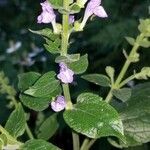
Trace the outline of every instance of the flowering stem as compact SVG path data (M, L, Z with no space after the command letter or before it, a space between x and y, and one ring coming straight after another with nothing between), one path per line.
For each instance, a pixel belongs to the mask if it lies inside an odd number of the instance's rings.
M121 88L122 87L130 81L134 79L135 77L135 75L132 75L120 83L119 88Z
M62 56L66 56L67 54L68 46L69 32L69 14L63 14L63 20L62 25L63 29L62 33L62 37L61 50L61 54ZM63 6L64 10L68 10L69 4L69 0L64 0L63 2Z
M138 40L138 41L137 40L135 43L128 57L127 58L127 59L118 77L115 82L113 87L117 88L120 88L120 84L126 73L129 67L132 62L131 59L137 51L140 45L138 43L139 40L140 42L141 38L142 40L144 36L143 34L140 34L139 38L137 38ZM113 88L112 88L108 94L105 101L109 103L111 100L113 96L112 93Z
M65 96L65 99L67 103L66 109L72 109L73 106L72 105L70 93L69 86L68 84L62 84L64 96Z
M140 45L139 46L138 41L136 41L128 57L127 58L127 59L122 69L121 70L121 71L113 86L110 90L105 100L108 104L111 100L113 96L112 92L114 88L121 88L126 83L134 78L134 74L133 76L131 76L122 82L122 80L124 77L129 67L132 62L131 59L133 55L134 57L134 55L137 51ZM90 149L93 144L95 143L96 139L92 139L88 144L86 147L86 150ZM141 33L138 39L140 41L142 38L143 40L144 35L142 34Z
M63 14L62 29L63 27L62 32L62 36L61 51L61 56L66 56L67 54L68 48L69 32L69 14L65 13L67 14ZM70 93L69 89L69 85L67 84L62 84L64 95L67 102L66 110L67 109L72 109L73 106L72 105ZM75 133L73 131L72 135L73 133L73 146L74 150L79 150L79 136ZM63 0L63 6L64 10L68 10L69 6L69 0Z

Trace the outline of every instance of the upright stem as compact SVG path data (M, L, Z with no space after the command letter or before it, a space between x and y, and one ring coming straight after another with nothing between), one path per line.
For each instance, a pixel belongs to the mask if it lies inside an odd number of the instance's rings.
M64 96L65 96L66 102L67 104L66 109L72 109L73 106L72 105L70 93L69 86L68 84L62 84Z
M68 47L69 31L69 14L63 14L63 18L62 25L63 28L62 35L61 52L61 56L65 56L67 55ZM65 108L70 109L72 108L71 96L70 95L69 86L68 84L64 84L62 85L65 98L67 102L67 107ZM68 10L69 4L69 0L64 0L63 2L63 6L64 10Z
M62 56L66 56L67 54L68 46L69 32L69 14L65 13L67 14L63 14L63 20L62 25L63 29L62 34L62 39L61 50L61 54ZM63 2L63 6L64 10L68 10L69 4L69 0L64 0Z
M66 56L67 54L68 48L69 32L69 14L67 13L65 14L63 14L62 29L62 35L61 39L62 37L61 50L61 56ZM67 109L72 109L73 106L72 105L70 93L69 89L69 85L67 84L62 84L63 90L64 95L67 102L66 110ZM72 132L73 142L73 146L74 150L79 150L79 137L76 133ZM63 6L64 10L68 10L69 6L69 0L63 0Z

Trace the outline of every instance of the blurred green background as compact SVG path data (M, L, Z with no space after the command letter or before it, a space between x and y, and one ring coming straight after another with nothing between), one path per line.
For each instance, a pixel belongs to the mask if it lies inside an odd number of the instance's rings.
M138 33L137 29L139 18L146 18L150 17L150 0L103 0L102 3L107 12L109 17L106 19L93 18L91 22L88 22L88 24L83 32L73 34L70 40L71 42L70 53L76 53L80 52L82 54L88 53L90 65L87 71L89 73L105 73L105 67L109 65L115 67L117 73L118 73L125 59L122 53L123 48L128 52L130 51L131 47L126 41L124 37L127 36L136 37ZM44 41L41 37L34 35L28 31L29 27L31 29L37 30L51 25L45 25L37 24L36 19L39 14L41 10L39 3L42 1L38 0L34 1L30 0L22 1L24 0L0 0L0 71L4 71L9 78L12 85L17 89L17 75L20 73L30 71L36 71L41 73L45 72L49 70L52 70L57 67L54 63L54 57L50 54L44 50L43 43ZM73 97L75 97L83 91L94 91L105 95L105 90L103 89L88 83L82 80L78 77L76 77L76 82L72 85ZM132 65L129 69L127 75L131 74L134 69L139 70L144 66L150 66L150 50L142 48L140 50L141 55L140 58L140 62ZM10 112L6 107L7 103L4 96L0 96L0 123L4 124ZM108 150L115 149L110 146L105 139L97 142L93 149L98 150ZM134 148L136 150L148 150L148 144L143 145L145 146ZM76 16L77 20L81 15ZM56 138L61 139L62 134L61 136ZM34 117L34 112L32 112L32 113ZM60 21L58 16L59 23Z

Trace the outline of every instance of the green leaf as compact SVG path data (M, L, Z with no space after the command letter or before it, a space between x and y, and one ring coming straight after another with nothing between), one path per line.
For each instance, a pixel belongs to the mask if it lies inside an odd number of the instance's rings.
M55 97L61 93L61 88L59 80L56 80L55 77L56 74L53 72L50 72L46 73L36 81L36 83L24 92L25 94L35 97L41 98L45 97L50 98Z
M126 102L131 96L132 90L129 88L121 88L123 89L113 90L113 95L120 100L124 102Z
M19 79L18 86L19 90L22 92L29 88L31 86L39 79L41 75L39 73L33 72L29 72L27 73L23 73L19 75L18 76L18 81Z
M63 0L48 0L53 7L53 8L58 9L63 8Z
M68 63L68 67L76 73L74 74L81 74L85 72L87 70L88 66L88 55L87 54L83 56L81 56L79 60L71 63Z
M64 113L64 118L67 124L77 132L81 133L91 138L96 138L108 136L115 136L123 140L124 142L123 129L123 128L121 120L119 117L119 115L115 109L110 105L104 101L102 101L102 98L97 95L90 93L84 93L80 95L77 100L78 103L76 104L72 110L66 110Z
M34 87L41 87L46 85L44 84L47 84L49 82L53 82L51 81L55 80L55 76L56 76L55 72L51 71L49 72L48 72L44 74L35 82Z
M24 133L25 129L25 126L26 120L24 111L21 105L22 104L18 104L18 107L13 111L8 119L7 124L6 122L5 128L10 134L11 135L14 137L16 137L16 138L20 136Z
M71 63L79 60L80 58L80 54L75 54L69 55L69 54L66 56L58 56L55 60L56 63L64 62L65 63Z
M107 76L100 74L89 74L87 75L83 75L82 78L88 81L96 84L102 86L106 87L110 86L111 82L110 84L110 80Z
M48 140L54 135L57 130L59 126L58 122L57 121L57 116L58 115L54 114L52 115L45 120L42 124L39 129L38 137L39 139Z
M139 45L145 48L146 48L150 47L150 40L149 42L148 38L145 38L139 42Z
M47 107L48 109L49 104L52 100L52 97L51 99L49 98L38 98L23 94L21 94L20 97L22 103L27 107L33 110L38 111L42 111L46 109Z
M82 8L84 8L84 6L88 0L77 0L77 4Z
M35 34L42 35L42 36L50 38L53 34L52 30L50 28L46 28L41 30L36 31L29 29L29 31Z
M4 144L2 145L6 145L8 141L7 140L7 136L6 135L2 133L1 135L0 133L0 141Z
M22 150L60 150L60 149L52 144L40 139L35 140L34 138L34 140L30 140L25 143L22 147L19 148Z
M45 47L47 51L48 51L53 54L55 54L60 53L59 49L60 51L60 42L61 42L59 38L57 38L53 41L48 39L46 39L46 44L44 44Z
M131 37L125 37L125 38L129 44L133 46L135 43L135 39Z
M70 7L70 14L72 14L79 13L81 9L81 8L77 3L73 3Z
M120 113L123 123L124 129L124 133L126 137L126 144L123 144L121 141L120 144L122 147L126 147L140 145L144 143L146 143L150 141L150 82L148 83L140 84L134 87L133 91L132 89L132 94L131 98L127 101L125 106L120 109Z

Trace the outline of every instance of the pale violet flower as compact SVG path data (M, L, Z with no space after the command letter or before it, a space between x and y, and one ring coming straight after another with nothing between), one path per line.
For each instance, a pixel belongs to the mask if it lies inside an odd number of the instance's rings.
M58 75L57 74L57 78L61 80L63 83L67 84L68 83L72 83L73 82L73 78L74 72L68 68L66 64L62 62L58 65L60 66L60 71Z
M56 112L63 111L61 110L65 109L66 105L66 102L64 96L58 96L55 101L52 101L51 104L51 108Z
M83 20L81 24L81 27L79 28L83 29L86 23L90 16L95 15L99 17L104 18L108 17L108 16L106 12L102 6L101 5L101 0L89 0L91 1L87 4L87 7L86 7L84 16Z
M69 24L70 24L74 23L75 19L74 15L70 15L69 18Z
M48 23L52 23L52 25L55 33L56 31L57 33L56 20L56 16L52 7L50 3L46 0L45 2L39 4L42 6L42 13L38 16L37 21L37 23L43 23L47 24Z

